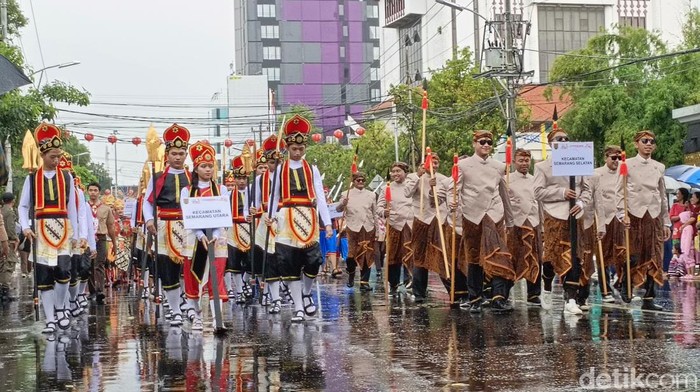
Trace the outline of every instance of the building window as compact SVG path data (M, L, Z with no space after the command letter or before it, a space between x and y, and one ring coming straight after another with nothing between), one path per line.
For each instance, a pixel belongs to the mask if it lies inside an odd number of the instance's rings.
M540 82L546 82L551 68L556 57L567 52L585 47L589 39L598 34L601 29L605 27L605 10L603 6L584 5L557 6L538 5L538 15L539 25L538 29Z
M263 59L266 60L280 60L281 58L281 48L277 46L264 46L263 49Z
M379 39L379 27L377 26L370 26L370 36L369 34L370 39Z
M377 102L381 100L381 93L379 88L373 88L371 89L370 90L370 97L371 101L376 102Z
M367 8L367 18L378 18L379 16L379 6L377 5L369 5L368 3Z
M338 7L338 12L339 16L344 16L344 6L343 4L339 4Z
M262 25L261 28L261 38L264 39L279 39L279 26L277 25Z
M401 82L411 85L420 84L421 80L417 80L416 75L421 75L423 66L422 57L422 45L423 41L420 34L422 27L420 23L413 26L399 29L399 46L399 57Z
M343 37L348 37L349 32L348 31L348 26L344 25L343 27L342 25Z
M379 79L379 68L373 67L371 69L371 81L378 81Z
M378 46L374 46L373 49L373 60L375 61L379 61L380 59L381 54L380 53L380 49Z
M642 28L646 29L646 16L633 17L635 16L621 16L619 19L619 23L620 27Z
M257 16L260 18L272 18L276 17L276 9L274 4L258 4L257 7Z
M280 79L280 68L274 67L276 68L263 68L262 70L264 75L266 75L269 81L279 81Z
M344 46L340 46L339 49L340 56L341 58L345 58L346 52L346 48Z

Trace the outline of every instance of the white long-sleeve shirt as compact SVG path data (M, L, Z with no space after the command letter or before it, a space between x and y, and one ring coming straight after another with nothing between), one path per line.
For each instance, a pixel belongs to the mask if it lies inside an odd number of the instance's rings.
M78 214L79 238L87 240L88 239L87 216L88 215L87 211L86 202L83 191L80 189L76 189L76 194L78 206L77 208Z
M190 186L182 188L180 196L180 200L189 199ZM201 192L210 188L210 182L206 182L198 181L198 188ZM222 228L213 228L212 237L215 239L220 237L223 230ZM194 231L197 239L200 240L206 235L203 229L198 229ZM220 195L228 197L228 191L226 187L220 184Z
M32 176L27 176L25 180L20 198L20 202L18 206L18 212L20 224L23 230L29 229L30 225L29 212L31 207L31 195L30 195L32 187L31 180ZM69 221L73 230L73 239L78 240L79 238L78 214L76 206L76 197L73 184L73 178L70 174L66 172L65 183L68 188L67 212ZM52 171L44 170L44 177L51 180L56 174L55 170Z
M90 249L96 251L96 233L95 229L94 218L87 202L84 202L84 206L86 213L86 220L87 232L88 238L87 236L88 245Z
M148 201L153 190L153 181L148 181L147 190L146 188L146 193L143 199L143 208L144 222L148 222L149 220L153 220L154 216L154 209L152 204ZM169 174L177 175L185 173L185 169L175 169L169 166L168 173Z
M316 196L316 209L321 218L324 223L331 221L327 203L325 199L323 185L320 173L315 165L311 165L313 180L313 185ZM280 174L282 165L278 165L275 172L276 179L274 193L272 196L272 211L271 216L275 216L278 210L278 204L280 199L281 189L281 183ZM289 160L289 169L298 169L302 167L302 161Z

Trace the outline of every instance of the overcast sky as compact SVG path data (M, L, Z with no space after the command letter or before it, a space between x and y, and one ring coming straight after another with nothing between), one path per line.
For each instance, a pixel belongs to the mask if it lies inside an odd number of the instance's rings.
M135 135L144 138L151 119L161 117L164 122L154 124L159 133L178 118L177 122L188 127L193 133L193 140L203 138L208 130L206 119L215 103L211 100L215 92L225 96L225 84L234 53L233 0L186 1L182 0L31 0L18 0L30 24L22 31L21 43L28 63L34 70L71 61L80 61L79 65L46 71L42 82L60 80L89 91L93 104L86 108L70 107L66 109L103 115L119 115L129 117L144 117L144 121L140 122L63 112L56 121L60 124L80 122L86 124L67 126L78 132L91 132L96 135L108 135L113 130L119 130L119 137L130 141ZM128 143L118 145L119 185L135 184L146 156L144 144L137 148ZM89 144L94 161L104 162L106 141L96 139ZM113 148L110 144L110 173L114 174ZM177 107L137 106L144 105L168 105Z

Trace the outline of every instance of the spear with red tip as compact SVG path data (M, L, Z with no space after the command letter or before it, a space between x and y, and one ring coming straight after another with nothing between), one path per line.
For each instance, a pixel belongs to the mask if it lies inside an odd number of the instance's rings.
M455 208L452 212L452 221L453 225L451 233L451 273L452 279L450 279L450 299L451 303L455 303L455 285L456 263L456 239L457 217L457 209ZM453 157L452 177L453 185L453 201L457 201L457 183L459 171L458 164L458 155L455 153Z

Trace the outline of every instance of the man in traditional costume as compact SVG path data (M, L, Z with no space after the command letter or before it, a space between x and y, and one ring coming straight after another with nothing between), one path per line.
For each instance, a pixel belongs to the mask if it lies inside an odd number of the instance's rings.
M281 152L286 149L286 143L280 139L280 150L277 149L278 139L276 135L272 135L263 141L261 149L256 151L256 162L255 197L254 206L251 210L251 214L258 222L255 233L255 242L254 255L256 263L260 263L264 274L266 286L265 293L270 299L269 313L276 314L281 311L280 289L287 292L286 285L281 281L282 275L275 251L275 230L264 223L268 216L269 202L272 184L272 178L271 173L276 173L277 166L282 162L283 156ZM279 182L275 185L279 188ZM263 257L265 260L263 266Z
M69 310L64 307L68 301L71 263L71 249L78 246L79 235L77 206L73 179L69 172L57 169L62 153L61 129L52 124L42 123L36 128L35 136L43 162L36 173L27 176L22 191L19 207L19 217L24 236L36 241L35 252L37 283L46 319L45 333L54 333L57 326L63 330L70 327ZM30 209L34 214L34 225L30 224Z
M183 272L186 298L188 302L187 315L191 323L192 330L198 331L203 329L202 314L200 306L200 298L205 285L207 289L212 316L215 308L213 285L210 280L209 261L208 252L214 252L214 262L215 266L219 301L227 302L228 298L224 281L224 272L228 252L224 230L220 228L212 228L211 238L207 238L205 231L201 229L187 231L187 238L184 250L185 254ZM189 147L189 154L193 162L192 183L181 190L180 200L199 197L209 197L226 195L226 187L217 185L213 175L216 158L216 152L211 145L199 141ZM234 220L238 211L234 212ZM216 321L213 325L216 329Z
M511 311L512 307L507 301L510 289L515 278L515 273L511 256L506 245L505 228L513 226L513 220L506 182L503 176L505 172L505 164L490 158L493 144L493 133L483 130L476 130L473 136L474 154L470 157L459 161L459 176L457 184L457 204L453 203L452 208L456 208L458 203L461 207L463 216L462 257L466 258L468 266L467 277L471 313L480 313L483 300L482 292L485 277L491 277L492 294L491 309L496 312Z
M654 133L645 129L635 135L634 140L638 155L626 161L627 167L627 199L625 204L624 181L621 175L618 181L617 196L617 214L624 219L626 205L628 218L625 224L629 226L629 243L631 283L633 288L644 287L642 309L661 311L662 307L654 303L656 292L656 284L663 285L663 243L670 238L671 232L664 179L665 165L650 158L656 148L656 138ZM627 289L626 265L617 265L622 278L620 295L624 301L630 303L632 294Z
M515 172L510 175L508 187L514 222L514 226L508 231L508 247L511 252L516 273L516 280L525 278L527 287L527 306L541 306L540 296L541 292L541 260L542 244L540 223L541 219L541 212L539 203L535 197L534 190L534 176L529 173L531 161L531 154L529 150L520 148L515 151Z
M431 154L432 169L434 173L434 179L422 164L419 168L416 176L409 176L406 181L405 196L412 198L413 204L412 244L413 254L413 283L412 290L415 302L420 303L426 301L429 271L437 273L448 291L450 291L450 283L446 276L451 272L446 270L443 258L443 238L441 239L439 226L443 226L443 237L448 215L447 196L453 185L453 180L438 172L440 161L437 154ZM462 289L466 282L464 275L456 270L456 286ZM435 205L434 191L438 196L438 206ZM438 208L440 215L440 221L438 221ZM422 202L423 208L422 214L420 208ZM445 250L449 249L445 241ZM421 181L423 189L421 194Z
M625 256L624 237L624 227L616 217L617 209L617 183L619 179L618 170L622 152L620 146L607 146L604 151L606 164L596 169L590 182L597 219L597 226L598 240L601 241L602 253L598 258L602 257L604 262L603 271L600 270L600 260L595 264L598 269L598 277L603 303L614 303L609 268L621 265L624 261Z
M313 316L318 310L311 293L313 283L322 263L319 242L319 230L317 220L319 216L326 225L325 230L327 238L333 234L330 224L330 217L326 201L323 195L323 185L320 174L316 166L311 165L302 157L305 153L308 134L311 130L311 122L296 114L284 124L285 141L288 147L289 157L276 171L278 187L273 188L272 207L272 216L277 225L275 249L279 264L282 279L289 282L289 287L294 303L293 322L302 322L308 316ZM274 223L269 219L268 224Z
M534 188L535 196L542 206L543 212L544 258L542 275L544 284L541 300L543 309L551 309L552 282L555 274L559 275L564 288L565 313L579 315L584 311L579 307L580 297L586 296L585 292L593 267L591 257L586 257L585 252L590 250L590 241L585 237L583 213L591 197L588 181L582 177L575 178L576 189L570 189L570 180L568 176L554 176L552 172L552 156L536 164L534 174ZM556 144L569 141L566 132L556 127L548 135L548 140L554 149ZM571 255L570 215L576 218L578 235L577 255ZM575 205L570 207L571 199L575 200Z
M369 280L375 254L373 246L375 241L375 236L376 196L373 192L365 188L366 176L363 172L354 172L352 176L352 186L347 195L342 198L336 209L339 212L345 211L346 230L349 246L348 256L346 260L348 276L347 286L353 288L357 266L360 265L360 291L371 291Z
M245 163L242 156L238 156L233 158L231 162L232 168L231 172L235 179L236 185L230 194L231 208L233 219L233 225L228 231L228 260L226 264L226 281L229 288L229 296L235 299L236 304L241 304L245 303L244 292L246 282L243 274L249 270L248 264L251 241L250 224L247 219L248 215L248 200L249 196L247 182L249 172L246 172Z
M387 191L380 192L377 204L378 213L386 220L387 234L385 238L388 250L386 255L388 268L385 272L389 274L388 278L391 294L396 295L400 281L402 267L412 269L413 252L411 243L412 237L413 210L412 206L413 202L412 198L406 196L406 179L409 169L407 164L403 162L394 162L390 169L390 173L392 181L389 185L389 193L391 200L387 202ZM409 281L410 277L404 276L404 281Z
M157 251L158 275L170 306L170 326L181 326L183 321L182 312L179 306L181 292L180 279L180 272L184 257L183 251L186 234L182 218L181 201L180 197L182 189L191 184L190 175L184 168L190 134L187 128L174 124L164 131L163 136L167 164L163 172L155 173L155 189L153 189L153 181L149 182L143 205L143 211L147 229L152 235L157 235L158 245ZM157 212L158 228L154 223L154 216Z

